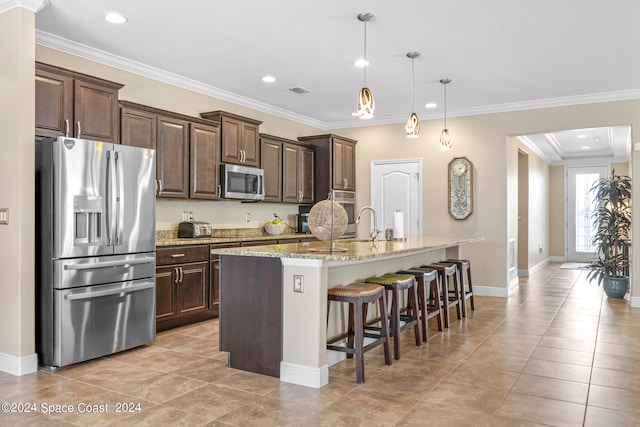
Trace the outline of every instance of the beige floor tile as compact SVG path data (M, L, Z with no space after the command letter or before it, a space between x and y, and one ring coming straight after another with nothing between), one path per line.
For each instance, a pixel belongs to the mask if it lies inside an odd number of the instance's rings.
M587 366L577 365L537 359L530 359L522 372L526 374L534 375L577 382L588 383L590 378L591 368Z
M378 422L368 417L359 418L352 416L332 411L325 410L321 410L314 413L310 417L303 420L302 422L296 423L294 425L302 427L388 427L389 424Z
M138 414L133 414L113 424L112 427L127 427L135 425L136 427L151 426L149 427L162 426L174 426L195 427L207 425L211 420L207 418L198 415L185 412L175 408L162 405L158 405Z
M640 414L629 413L591 406L588 406L587 409L584 426L587 427L636 427L640 425Z
M148 378L142 379L139 381L134 381L118 386L117 390L128 395L158 403L162 403L198 389L207 384L205 381L180 376L168 373L160 373Z
M640 371L640 358L636 357L628 357L596 353L594 356L594 361L593 366L596 367L616 370L620 370L633 373Z
M609 409L621 411L626 411L640 414L640 393L633 390L627 390L609 387L595 385L591 385L589 393L588 405Z
M265 426L291 426L299 424L314 415L316 411L312 410L308 407L291 401L284 401L271 398L262 398L257 400L248 402L218 418L219 421L233 425L262 427Z
M278 389L272 393L272 397L294 402L319 410L323 410L333 403L342 399L350 392L361 386L352 381L330 381L329 384L321 388L313 388L287 383L281 382Z
M591 384L630 390L636 391L640 393L640 366L636 372L630 372L608 369L594 367L592 370Z
M584 339L578 339L567 337L561 337L551 336L546 334L541 340L539 344L541 346L571 350L578 351L588 352L593 353L596 344L595 338L591 340Z
M586 405L574 403L515 393L511 393L505 400L498 411L497 415L502 416L556 426L564 426L573 427L582 425Z
M600 354L604 354L627 357L637 357L640 353L640 346L636 345L626 344L618 344L610 343L598 342L596 346L595 352ZM640 336L637 340L640 341Z
M233 389L215 384L209 384L203 387L166 402L165 405L208 418L216 419L243 405L248 402L254 401L261 396L255 394Z
M399 398L391 395L377 394L372 394L368 392L361 392L358 388L345 396L345 398L331 404L325 409L359 418L365 418L377 421L384 424L392 425L398 422L418 401L407 396Z
M542 346L538 346L532 355L532 359L545 360L577 365L590 366L592 365L593 357L593 352L589 352L570 350L559 348L548 347Z
M544 377L522 374L517 380L511 391L516 393L576 403L581 404L586 404L589 385L585 383L574 382Z
M423 401L439 405L448 405L452 402L456 402L456 404L475 412L480 412L485 414L494 415L509 392L511 386L498 385L485 383L469 385L455 383L443 380L432 390L423 397Z
M230 375L223 377L215 382L216 384L243 391L254 393L260 395L268 395L273 393L279 388L280 384L279 378L247 372L235 369L232 369L233 373Z
M413 408L395 425L406 427L416 427L431 426L435 427L458 426L488 426L492 425L493 415L472 411L454 404L444 405L435 405L431 402L421 401Z

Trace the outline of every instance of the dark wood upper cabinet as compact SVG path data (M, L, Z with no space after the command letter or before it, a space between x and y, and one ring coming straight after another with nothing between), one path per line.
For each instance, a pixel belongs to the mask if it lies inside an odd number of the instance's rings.
M298 140L315 146L316 163L324 166L315 169L315 202L325 199L330 191L337 190L355 191L356 187L355 179L356 173L356 160L355 149L357 141L331 134L322 135L299 137Z
M255 167L259 167L260 161L259 126L262 122L257 120L222 111L213 111L200 114L202 118L219 122L221 123L221 162Z
M35 83L36 112L35 116L36 135L52 137L63 136L75 137L114 143L118 143L118 91L123 85L91 76L36 62Z
M156 172L158 180L159 196L171 198L188 198L189 192L189 143L188 122L172 117L158 115L158 136L156 146Z
M121 144L156 149L156 173L158 192L157 197L214 200L219 199L220 135L219 123L167 111L126 101L121 101Z
M195 199L203 199L214 200L219 199L220 195L220 136L219 127L197 123L190 123L190 198Z
M283 186L283 193L282 202L287 203L306 204L314 202L314 149L310 147L305 146L295 143L283 143L283 160L282 164Z
M260 137L260 147L261 159L260 166L264 171L265 202L282 202L282 189L283 175L282 162L283 140L277 137L261 134Z

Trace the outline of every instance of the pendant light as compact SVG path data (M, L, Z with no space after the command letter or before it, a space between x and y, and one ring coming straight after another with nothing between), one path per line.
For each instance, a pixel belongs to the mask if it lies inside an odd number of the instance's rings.
M441 150L447 150L451 149L452 143L452 138L447 127L446 122L446 86L452 81L449 79L440 79L440 83L443 84L444 90L444 128L441 133L440 140L440 146Z
M414 106L415 106L414 98L415 96L415 82L414 59L419 56L420 56L420 52L409 52L405 55L411 59L412 69L412 112L409 117L406 123L405 128L405 133L408 138L417 138L419 134L420 128L418 116L416 115Z
M364 22L364 80L363 87L358 94L357 107L357 114L360 118L365 119L373 118L374 110L374 99L372 93L366 86L366 76L367 62L366 55L367 39L366 24L375 16L371 13L360 13L357 17L359 21Z

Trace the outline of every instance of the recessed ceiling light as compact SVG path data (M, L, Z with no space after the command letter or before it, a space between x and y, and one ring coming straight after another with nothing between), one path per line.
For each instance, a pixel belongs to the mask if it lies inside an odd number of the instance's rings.
M437 106L437 104L432 102L425 104L426 109L427 108L436 108Z
M581 134L577 135L578 140L579 139L582 139L587 137L588 136L584 134Z
M361 68L365 67L370 65L369 61L367 61L363 59L360 59L354 62L354 66Z
M266 83L272 83L276 82L276 78L272 76L268 75L265 75L267 76L262 77L262 81Z
M582 146L581 149L586 150L590 149L590 146L586 145L584 146Z
M127 18L117 13L110 13L105 16L105 20L106 20L111 23L117 24L121 24L127 22Z

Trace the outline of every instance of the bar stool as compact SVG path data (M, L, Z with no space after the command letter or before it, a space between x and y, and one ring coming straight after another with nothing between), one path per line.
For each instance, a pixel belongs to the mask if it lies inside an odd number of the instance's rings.
M401 331L413 325L414 328L416 347L421 345L420 333L418 324L417 295L417 289L415 276L411 274L393 274L389 273L384 275L371 277L365 280L366 283L372 283L384 286L386 290L391 292L392 297L391 304L391 312L390 333L394 338L394 359L399 360L401 356L399 336ZM400 291L408 290L408 298L407 311L403 314L401 314L399 298ZM401 320L405 322L402 326L400 324ZM381 318L384 317L381 312Z
M423 342L428 342L428 318L437 317L438 330L442 332L442 312L440 306L440 285L438 275L436 270L425 268L412 268L410 269L396 272L396 274L414 274L417 281L418 289L418 301L422 323L422 338Z
M451 307L456 306L456 310L458 319L461 319L461 312L459 286L457 279L457 267L453 264L446 265L437 263L426 265L422 265L421 268L430 268L436 270L440 278L441 286L441 302L444 313L444 323L447 328L450 326L450 316L449 311ZM452 291L449 290L449 285L451 278L453 278L454 290Z
M390 366L392 362L390 355L389 342L389 330L386 316L382 315L380 319L380 328L377 328L378 333L367 332L365 327L366 323L365 315L367 304L378 302L381 314L387 312L385 288L379 285L362 283L352 283L345 286L330 288L328 292L327 318L329 318L330 301L345 302L349 304L349 324L347 334L347 346L333 345L330 341L327 345L327 349L344 352L349 356L355 355L356 361L356 375L357 383L363 383L365 379L364 372L364 353L383 343L385 363ZM364 337L375 339L364 346Z
M460 273L460 284L463 308L463 312L466 317L466 300L470 298L471 310L475 310L474 300L473 295L473 289L470 262L469 260L461 259L448 259L446 262L455 263ZM465 270L466 272L466 281L465 278Z

